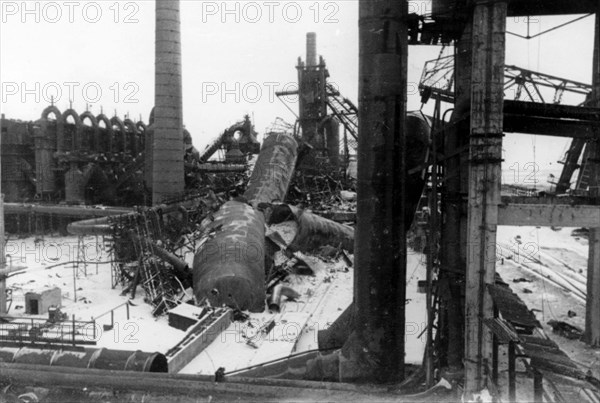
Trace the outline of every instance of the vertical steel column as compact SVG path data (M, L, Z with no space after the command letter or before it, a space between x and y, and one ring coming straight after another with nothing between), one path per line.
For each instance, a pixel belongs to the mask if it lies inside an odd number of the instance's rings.
M483 320L493 317L493 304L486 285L494 283L496 234L501 185L501 161L503 126L503 93L505 54L505 38L507 7L507 1L498 1L493 3L477 1L473 11L473 26L471 94L471 125L469 159L469 182L465 311L465 376L464 397L468 400L485 387L486 379L484 365L485 360L489 360L492 352L492 334L484 325Z
M509 340L508 349L508 401L512 403L516 402L516 359L515 342Z
M587 343L593 346L600 346L600 228L591 228L589 235L589 249L587 279L586 321L584 339ZM592 106L600 107L600 5L596 14L594 53L593 59L593 73ZM590 195L596 198L596 204L600 199L600 192L599 188L600 180L600 143L597 139L589 142L587 147L591 147L591 162L590 189Z
M4 196L2 193L1 184L0 180L0 270L4 270L6 265L5 246L5 237L4 214ZM6 298L6 277L2 274L0 274L0 314L5 314L7 310L6 307L7 303ZM1 130L2 122L5 118L3 113L0 120L0 132L1 134ZM0 179L1 177L1 155L0 157ZM2 140L1 139L2 135L0 135L0 148Z
M5 250L4 213L4 195L2 194L1 181L0 182L0 269L4 268L6 263ZM6 117L2 114L0 118L0 146L1 148L2 138L1 131L2 123ZM1 177L1 154L0 156L0 179Z
M444 154L453 156L444 161L444 177L442 193L442 208L440 253L442 261L440 268L440 315L444 315L446 324L443 329L442 356L442 364L457 376L462 369L464 353L464 283L466 259L466 226L468 179L466 152L460 152L468 143L470 105L471 95L470 91L472 56L472 24L468 22L455 48L455 104L450 126L444 138Z
M163 198L179 194L184 191L184 169L183 158L184 154L182 116L182 80L180 30L180 0L156 0L155 87L155 117L153 137L152 189L153 193L153 204L159 203Z
M541 372L534 368L533 371L533 382L534 402L537 403L544 403L543 394L544 391L543 386L543 376Z
M405 331L406 241L405 229L411 224L405 222L406 172L406 141L407 55L408 51L406 17L408 13L407 0L361 0L359 4L359 109L358 180L357 229L355 240L355 263L354 292L357 320L356 336L363 352L372 359L371 372L357 376L377 381L398 380L404 378Z

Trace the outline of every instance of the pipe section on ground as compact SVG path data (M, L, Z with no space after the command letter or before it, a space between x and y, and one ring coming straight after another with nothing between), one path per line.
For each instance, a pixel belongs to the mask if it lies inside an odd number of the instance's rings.
M322 217L303 210L298 210L295 218L298 225L296 234L289 247L291 251L310 252L315 252L321 247L328 245L335 247L340 247L352 253L354 250L354 229L350 227Z
M1 347L0 352L0 362L7 363L38 365L61 367L88 368L121 371L152 372L168 372L168 366L166 357L163 353L153 352L114 350L103 348L96 349L82 348L65 350L61 349L49 349L26 347Z
M265 227L263 215L247 204L235 201L229 201L223 205L218 212L214 214L214 220L203 226L205 240L195 254L193 268L193 274L194 294L197 302L208 299L213 306L220 306L225 305L244 310L249 310L253 312L263 312L265 303L265 253L264 249Z

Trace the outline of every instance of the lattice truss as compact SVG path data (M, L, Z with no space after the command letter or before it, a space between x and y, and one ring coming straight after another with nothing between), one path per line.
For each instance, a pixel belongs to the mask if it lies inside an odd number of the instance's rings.
M123 294L130 294L134 299L138 285L145 291L145 301L154 307L153 314L158 315L175 306L188 296L185 291L191 284L191 272L184 264L186 255L194 252L201 236L200 224L210 213L217 210L222 200L211 192L203 197L190 198L174 201L159 208L149 208L139 209L136 214L114 218L112 222L112 242L114 259L113 270L113 288L119 283L123 288Z
M518 100L542 103L561 103L565 94L573 95L567 102L578 105L583 104L591 92L591 85L526 69L507 64L504 68L505 81L504 90L506 99ZM419 85L421 96L428 97L440 98L444 101L453 102L454 94L454 56L447 56L426 62Z

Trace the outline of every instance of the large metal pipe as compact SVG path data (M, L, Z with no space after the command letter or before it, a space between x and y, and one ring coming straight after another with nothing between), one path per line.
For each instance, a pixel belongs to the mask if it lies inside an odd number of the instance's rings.
M109 216L70 223L67 227L68 232L73 235L108 235L112 234L112 222L124 220L139 213L134 211L118 214L113 214ZM195 201L193 199L179 204L161 205L156 206L150 209L156 211L160 210L163 213L170 213L183 207L193 205Z
M155 372L168 372L168 366L166 357L163 353L121 350L112 350L105 348L94 349L88 348L60 349L49 349L26 347L1 347L0 352L0 362L5 363L40 365L58 367L88 368L118 371Z
M407 156L407 165L409 171L418 167L422 167L427 156L428 144L430 140L430 129L428 119L421 114L413 112L408 112L406 121L408 138L407 139L407 150L410 150L410 155ZM329 327L323 330L318 332L319 349L329 349L345 344L356 324L356 310L353 302ZM406 194L405 231L407 231L413 219L419 203L425 184L421 170L410 175L407 175L406 181L407 185ZM292 214L297 217L301 214L297 209L291 209L289 214ZM284 216L285 212L282 208L281 216ZM292 245L297 241L294 238ZM352 239L354 239L354 233L352 233Z
M287 134L277 133L273 133L264 139L261 150L248 183L247 189L243 196L255 207L262 203L283 202L293 175L297 158L297 152L298 146L293 137Z
M226 376L219 382L215 382L215 375L190 375L155 373L125 372L114 372L106 370L73 368L0 363L0 380L4 384L11 384L21 386L40 386L68 393L76 388L81 392L81 385L86 385L88 394L101 390L120 392L120 397L127 396L132 400L139 399L140 394L151 394L158 401L186 401L199 396L212 396L214 400L277 401L287 400L318 401L335 401L354 402L370 400L383 401L398 401L398 395L390 392L385 388L374 388L347 384L281 379Z
M5 210L6 214L27 214L31 213L48 214L59 216L84 217L103 217L127 214L134 211L133 209L108 207L100 209L87 206L51 205L37 204L5 203Z
M184 153L183 134L182 99L181 46L180 39L180 0L156 0L156 19L155 106L152 159L152 195L153 204L159 204L163 199L184 193L184 168L183 159Z
M263 215L245 203L231 201L224 204L218 212L214 214L214 219L203 226L202 231L206 236L206 240L200 247L194 256L193 273L194 293L197 301L208 299L213 306L220 306L224 304L235 308L257 312L263 312L265 304L265 255L264 246L265 228Z
M407 55L408 51L406 17L408 10L407 0L360 0L359 5L359 105L358 176L357 227L355 241L354 301L356 309L356 328L342 350L345 359L340 364L343 378L361 381L398 381L404 377L404 344L406 277L406 228L411 224L406 222L406 171L406 143Z

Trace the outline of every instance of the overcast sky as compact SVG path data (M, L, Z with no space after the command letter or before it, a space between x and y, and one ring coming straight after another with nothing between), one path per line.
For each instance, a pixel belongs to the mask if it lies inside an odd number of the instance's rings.
M296 117L274 96L274 91L295 86L297 78L296 67L298 56L305 57L305 33L312 31L317 33L318 53L324 56L334 82L345 96L356 102L358 89L358 1L207 1L181 0L182 26L184 121L199 149L246 113L254 117L257 130L262 134L278 115L292 124ZM53 94L62 96L55 102L61 111L69 107L69 92L73 93L73 107L82 113L88 102L95 115L103 108L108 116L130 114L136 121L140 116L147 122L154 96L154 1L18 1L0 0L1 9L0 34L0 81L2 85L1 110L9 118L36 120L48 104L47 99ZM594 17L589 17L530 41L507 35L507 63L590 83ZM535 161L542 170L556 168L567 140L541 137L508 135L505 139L506 167ZM437 58L442 47L410 47L409 81L418 84L424 61ZM531 36L578 16L532 18L529 25ZM526 35L527 21L510 18L507 24L509 31ZM431 12L429 1L411 2L411 11ZM409 91L409 109L419 109L419 97L416 91ZM295 98L288 105L297 112ZM564 102L578 102L575 98Z

